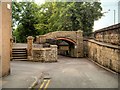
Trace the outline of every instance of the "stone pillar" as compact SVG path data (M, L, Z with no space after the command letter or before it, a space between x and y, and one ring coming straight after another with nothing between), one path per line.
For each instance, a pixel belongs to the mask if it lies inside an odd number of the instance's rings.
M44 48L44 55L43 53L44 58L44 62L52 62L51 57L51 48Z
M58 58L56 57L58 56L57 45L50 45L51 51L51 60L54 62L56 62Z
M41 44L46 42L46 36L44 35L39 35L39 43Z
M12 61L12 53L13 41L13 37L11 35L10 42L10 58Z
M36 36L36 43L39 44L39 36Z
M81 30L77 30L79 31L76 31L76 44L74 48L75 52L74 50L74 56L77 57L83 57L83 32Z
M33 39L35 39L31 36L28 36L27 39L27 52L28 60L33 60L33 46L32 48L33 44Z

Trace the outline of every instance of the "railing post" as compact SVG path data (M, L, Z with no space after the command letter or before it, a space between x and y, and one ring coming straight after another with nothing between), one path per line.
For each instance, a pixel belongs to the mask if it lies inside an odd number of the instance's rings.
M28 36L27 39L27 52L28 60L33 60L33 39L35 39L31 36Z

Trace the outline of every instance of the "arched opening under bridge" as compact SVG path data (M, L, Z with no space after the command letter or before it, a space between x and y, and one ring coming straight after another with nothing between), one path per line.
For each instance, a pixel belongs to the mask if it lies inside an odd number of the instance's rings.
M72 40L67 38L58 38L56 39L57 41L58 51L58 55L63 55L67 56L74 57L75 52L74 51L74 47L75 49L76 45L75 41Z

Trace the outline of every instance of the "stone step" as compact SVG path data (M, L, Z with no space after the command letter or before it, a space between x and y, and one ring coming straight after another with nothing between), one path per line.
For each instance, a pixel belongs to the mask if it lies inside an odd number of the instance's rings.
M28 48L22 47L14 47L11 49L26 49Z
M12 48L12 50L28 50L25 48Z
M23 51L25 52L12 52L12 54L27 54L27 52Z
M27 55L25 58L25 56L23 57L17 56L19 57L12 57L12 59L27 59Z
M27 61L29 59L13 59L11 60L18 61Z
M27 52L25 51L11 51L14 52Z
M26 49L22 50L24 49L18 50L20 49L12 49L13 52L19 52L17 51L21 52L28 51Z
M19 60L20 61L27 60L27 49L25 48L12 48L12 60Z
M22 57L23 55L23 57L28 55L26 54L12 54L13 57L20 57L18 56Z
M28 50L25 48L12 48L12 50Z

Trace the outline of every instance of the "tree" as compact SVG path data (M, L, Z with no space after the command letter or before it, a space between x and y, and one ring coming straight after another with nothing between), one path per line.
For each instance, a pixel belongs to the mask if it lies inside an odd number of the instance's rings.
M29 36L34 36L34 37L39 34L37 30L37 28L36 30L34 24L37 24L38 22L38 20L37 13L39 9L38 5L33 2L24 2L16 3L18 2L13 2L12 12L13 14L12 13L13 18L13 22L14 24L12 25L17 25L17 29L13 31L14 35L17 37L17 41L20 42L26 42L26 38Z
M91 2L47 2L39 6L33 2L24 2L18 3L14 2L12 6L13 10L12 9L13 19L13 25L17 25L17 29L15 30L14 31L14 35L18 37L17 40L20 42L25 42L27 36L31 35L32 36L40 35L41 34L45 34L49 32L58 31L73 31L82 30L84 35L88 35L92 32L95 19L96 20L97 20L102 17L103 14L101 13L102 9L101 4L100 2L93 2L93 0L89 1Z
M40 18L39 24L35 25L37 26L35 27L41 31L42 30L46 30L46 28L48 32L54 31L65 30L71 31L75 31L79 29L83 30L85 36L86 35L87 35L92 32L95 19L96 20L97 20L102 17L102 12L101 14L102 9L101 4L100 2L94 2L90 1L92 2L47 2L41 6L41 10L39 16L40 14L39 18ZM46 19L43 19L44 18Z

